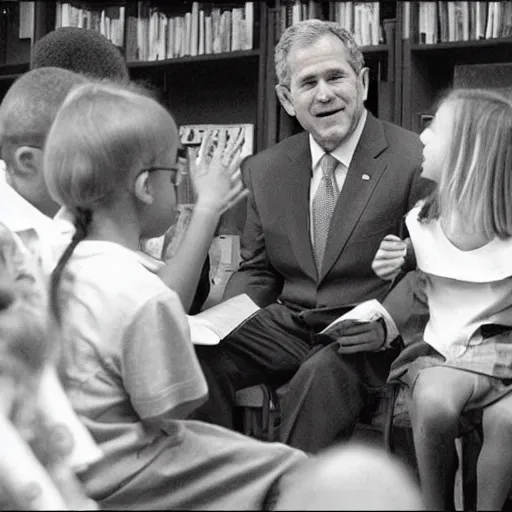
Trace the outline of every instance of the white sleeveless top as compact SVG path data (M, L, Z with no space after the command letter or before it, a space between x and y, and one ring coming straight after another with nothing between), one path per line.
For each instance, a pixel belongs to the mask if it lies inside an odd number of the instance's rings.
M445 235L438 220L420 223L418 217L421 204L410 211L406 218L406 223L415 252L418 268L426 274L426 292L428 299L430 318L424 334L424 340L448 359L455 359L461 357L469 346L480 345L483 340L478 328L483 324L492 323L512 326L512 239L504 240L495 238L485 245L474 250L462 251L452 244Z

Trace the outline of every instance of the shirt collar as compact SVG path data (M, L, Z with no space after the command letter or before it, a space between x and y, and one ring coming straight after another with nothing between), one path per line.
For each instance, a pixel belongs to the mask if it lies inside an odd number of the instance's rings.
M364 128L367 117L367 112L365 108L355 129L339 146L334 149L331 153L337 160L345 165L348 170L352 159ZM311 134L309 136L310 148L312 163L312 169L316 169L321 159L326 152L314 139Z

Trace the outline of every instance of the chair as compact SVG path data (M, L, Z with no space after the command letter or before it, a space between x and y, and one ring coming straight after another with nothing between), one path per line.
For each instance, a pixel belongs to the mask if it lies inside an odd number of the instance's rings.
M242 425L241 429L244 434L265 441L275 441L278 437L277 426L279 422L279 405L278 394L284 389L275 390L264 384L260 384L240 390L236 394L236 406L242 410ZM388 453L392 454L396 452L394 429L398 427L410 432L411 427L406 404L405 388L398 385L389 385L373 396L372 403L362 411L359 420L359 426L368 427L381 431L383 438L383 444ZM480 420L474 415L465 415L459 427L458 448L459 455L461 504L464 510L476 510L476 463L481 446ZM412 435L407 440L412 444Z

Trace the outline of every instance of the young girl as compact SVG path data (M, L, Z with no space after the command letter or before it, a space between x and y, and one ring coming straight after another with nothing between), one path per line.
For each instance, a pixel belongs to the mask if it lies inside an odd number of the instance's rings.
M405 383L412 390L409 408L422 487L428 506L434 509L453 509L454 459L454 442L460 417L464 411L483 408L483 444L477 467L477 509L482 510L501 510L512 483L512 346L511 340L512 323L512 102L497 93L480 90L454 90L442 102L431 125L421 134L424 150L423 176L437 182L437 187L432 196L409 212L405 219L411 240L403 241L389 235L382 242L373 263L373 269L381 278L390 279L399 272L411 241L419 268L425 275L430 317L424 333L424 341L407 346L393 366L389 379Z
M102 83L79 87L67 97L48 136L44 154L44 174L52 196L75 215L77 232L53 274L53 307L60 324L67 357L63 379L74 407L105 455L81 476L88 493L103 508L174 509L260 508L271 485L305 456L285 445L263 443L215 426L193 421L179 421L204 401L208 390L193 348L183 308L175 292L142 265L138 251L140 239L160 236L168 227L174 214L178 133L172 117L156 101L119 86ZM198 164L204 174L219 166L223 171L213 173L225 188L240 165L239 144L227 144L222 135L210 158L211 137L206 138L200 150ZM199 207L216 209L219 205L202 203ZM240 193L235 187L233 197Z

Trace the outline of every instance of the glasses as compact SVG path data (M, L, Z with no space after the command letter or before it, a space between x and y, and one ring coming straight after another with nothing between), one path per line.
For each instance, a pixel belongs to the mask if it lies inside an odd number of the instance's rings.
M149 173L157 171L168 171L172 173L170 179L172 186L178 187L181 182L181 178L182 174L180 173L181 165L178 161L178 163L171 167L164 167L156 166L143 169L140 171L139 175L145 172Z

